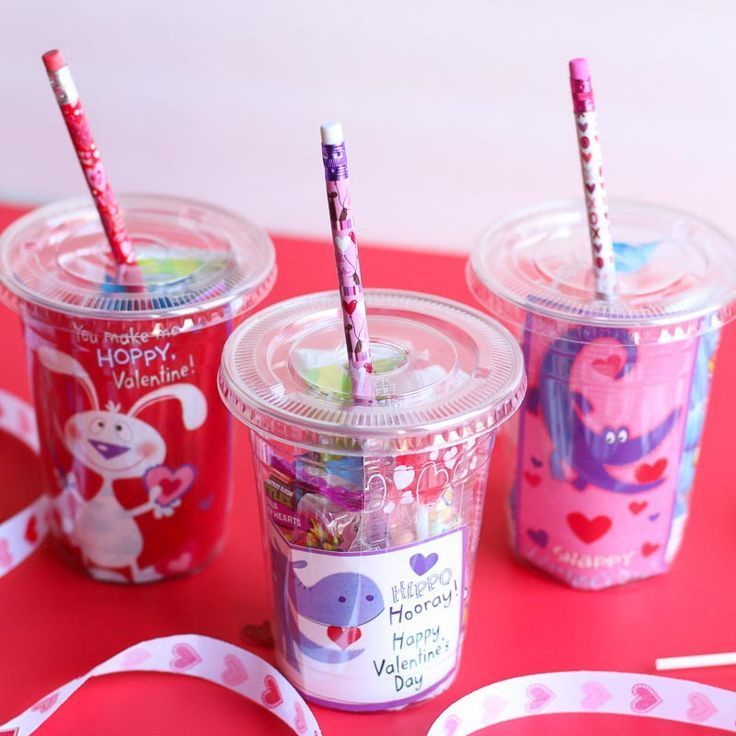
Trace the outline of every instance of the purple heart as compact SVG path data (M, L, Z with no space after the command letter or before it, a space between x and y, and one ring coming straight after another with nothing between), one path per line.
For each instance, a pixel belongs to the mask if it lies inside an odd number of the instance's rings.
M531 460L532 465L536 468L540 468L543 464L543 462L537 458L533 456L532 455Z
M437 563L438 559L437 553L432 553L426 556L420 553L416 553L410 559L410 565L412 569L418 576L422 576L427 572Z
M660 512L659 512L649 515L649 519L652 521L656 521L659 517L660 516Z
M545 530L541 529L536 530L534 529L528 529L527 534L530 539L541 548L546 548L549 540L549 535Z

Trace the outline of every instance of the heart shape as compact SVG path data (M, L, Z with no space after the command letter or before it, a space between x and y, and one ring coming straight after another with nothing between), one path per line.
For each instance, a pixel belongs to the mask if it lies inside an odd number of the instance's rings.
M649 502L645 501L632 501L628 507L632 514L637 515L642 511L647 508Z
M305 715L300 703L297 700L294 705L295 711L294 726L298 734L304 734L308 730L308 726Z
M533 456L530 459L532 464L535 468L539 468L543 466L543 462L537 458Z
M201 658L194 648L190 645L185 643L178 643L172 647L172 652L174 656L170 662L171 669L181 671L186 671L192 668L202 662Z
M143 662L150 658L151 654L146 649L138 648L130 651L124 656L120 663L121 669L134 669Z
M525 709L529 712L537 712L544 708L554 697L554 693L543 684L535 684L528 687L526 693L528 698Z
M246 624L241 631L241 635L246 642L257 646L268 648L273 648L274 642L271 626L269 620L265 620L260 624Z
M443 458L444 463L447 468L452 469L456 462L456 457L459 451L457 447L453 447L444 453Z
M5 539L0 539L0 567L10 567L13 561L12 555L11 555L8 541Z
M523 474L524 479L533 487L537 487L540 483L542 479L539 474L528 471L524 471Z
M483 721L487 724L494 722L508 704L506 700L496 694L492 694L483 701Z
M643 483L648 483L658 480L663 474L667 468L668 462L666 458L661 458L653 464L649 464L643 463L638 466L635 471L635 476L638 482Z
M435 463L429 463L422 468L417 483L417 497L422 504L429 505L436 503L445 491L449 483L449 473L443 468L438 468Z
M618 374L621 368L622 360L617 354L611 354L605 359L597 359L592 362L592 366L594 370L603 375L613 378Z
M651 514L648 518L653 522L657 520L659 518L660 514L660 512L658 512Z
M443 731L446 736L454 736L457 732L462 722L460 718L454 714L447 717L443 724Z
M173 573L182 573L187 571L190 569L193 559L192 553L188 551L184 551L177 557L171 560L166 563L166 570Z
M590 184L586 183L585 186L588 192L592 194L594 191L596 187L596 185L594 183Z
M567 515L567 523L575 535L586 544L590 544L600 539L608 532L612 525L612 520L606 516L598 516L591 519L578 512L574 512Z
M688 695L688 701L690 706L686 712L686 716L694 722L701 723L707 720L719 711L707 696L698 692L693 692Z
M549 540L549 536L546 530L540 529L533 529L529 528L531 529L527 529L527 534L531 541L537 545L542 548L546 548Z
M410 566L417 576L422 576L433 567L435 566L438 561L438 557L437 553L432 553L426 556L420 553L415 553L410 559Z
M168 506L184 496L190 489L194 481L195 471L193 465L185 464L173 470L164 464L149 469L144 476L144 484L151 494L159 492L153 500L158 506Z
M582 153L582 157L586 163L589 163L592 157L592 152L587 152L589 153Z
M274 677L270 675L266 675L264 678L264 689L261 695L262 702L269 708L276 708L283 702L283 698L277 682Z
M394 484L397 490L402 491L413 483L415 475L415 471L413 467L404 465L399 465L394 468L393 476Z
M37 518L34 514L28 520L24 534L24 537L29 544L33 544L38 541Z
M632 692L634 698L630 706L635 713L646 713L651 711L663 702L659 695L648 685L639 682L632 687Z
M58 692L49 695L45 697L39 701L33 706L31 710L40 712L44 713L52 708L57 701L59 696Z
M349 302L342 301L342 305L344 310L348 315L352 315L355 311L357 307L358 303L356 300L352 300Z
M581 702L581 707L590 710L596 710L606 703L612 696L610 692L601 684L595 681L587 681L582 685L582 689L584 697Z
M225 670L221 673L221 678L224 684L230 687L236 687L249 679L249 676L243 664L239 658L232 654L227 654L224 658Z
M661 545L647 542L642 545L642 556L647 557L655 553L660 547Z
M334 244L343 255L353 243L352 239L348 236L335 236L333 240Z
M583 122L578 122L577 124L579 129L581 132L585 132L587 130L588 124L589 123Z
M358 627L352 627L330 626L327 629L327 634L329 639L343 650L347 649L351 645L357 641L362 637L362 630Z

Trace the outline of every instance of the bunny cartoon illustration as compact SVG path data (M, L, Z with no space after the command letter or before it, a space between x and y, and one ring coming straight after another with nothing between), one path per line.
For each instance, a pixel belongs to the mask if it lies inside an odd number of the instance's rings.
M126 413L110 402L104 408L100 406L95 386L79 361L45 344L36 350L41 366L52 372L71 377L79 382L89 401L92 409L72 414L58 430L67 449L74 458L103 478L100 490L88 501L78 492L73 475L65 490L74 496L74 520L65 519L64 527L74 544L79 547L85 563L93 576L99 579L124 582L128 579L119 571L128 569L132 582L145 582L163 577L151 566L139 568L138 559L144 547L143 536L135 518L151 511L156 518L171 515L181 502L180 498L163 503L162 487L149 488L149 500L136 508L126 510L114 495L113 484L115 480L143 478L149 470L163 464L167 451L166 442L157 429L138 418L138 414L155 403L172 399L180 402L184 427L188 430L195 430L203 424L207 415L207 402L201 390L192 384L178 383L158 388L138 399Z

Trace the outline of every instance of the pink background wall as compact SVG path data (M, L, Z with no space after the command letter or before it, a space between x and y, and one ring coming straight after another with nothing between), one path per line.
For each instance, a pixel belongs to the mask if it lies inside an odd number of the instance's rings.
M7 0L2 5L0 152L0 197L35 201L78 193L84 187L38 57L47 47L60 46L70 62L116 189L167 191L216 201L246 213L276 231L326 235L328 227L321 176L318 125L324 118L342 118L349 138L358 221L362 238L449 250L467 250L489 219L544 199L578 195L580 186L566 70L568 57L585 54L590 58L599 105L609 192L689 208L736 232L736 213L731 194L736 176L736 101L731 85L736 62L736 4L726 0L595 3L574 0L511 2L474 0L456 4L434 0L358 4L324 0L318 3L168 0L126 0L122 2Z

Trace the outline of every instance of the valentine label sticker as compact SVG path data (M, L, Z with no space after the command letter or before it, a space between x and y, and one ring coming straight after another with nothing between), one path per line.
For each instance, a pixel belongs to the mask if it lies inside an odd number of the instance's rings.
M290 546L276 527L272 525L270 547L275 606L276 644L281 666L298 688L314 701L354 710L394 707L422 699L451 677L458 663L464 591L466 528L462 527L424 541L394 549L360 553L338 553Z

